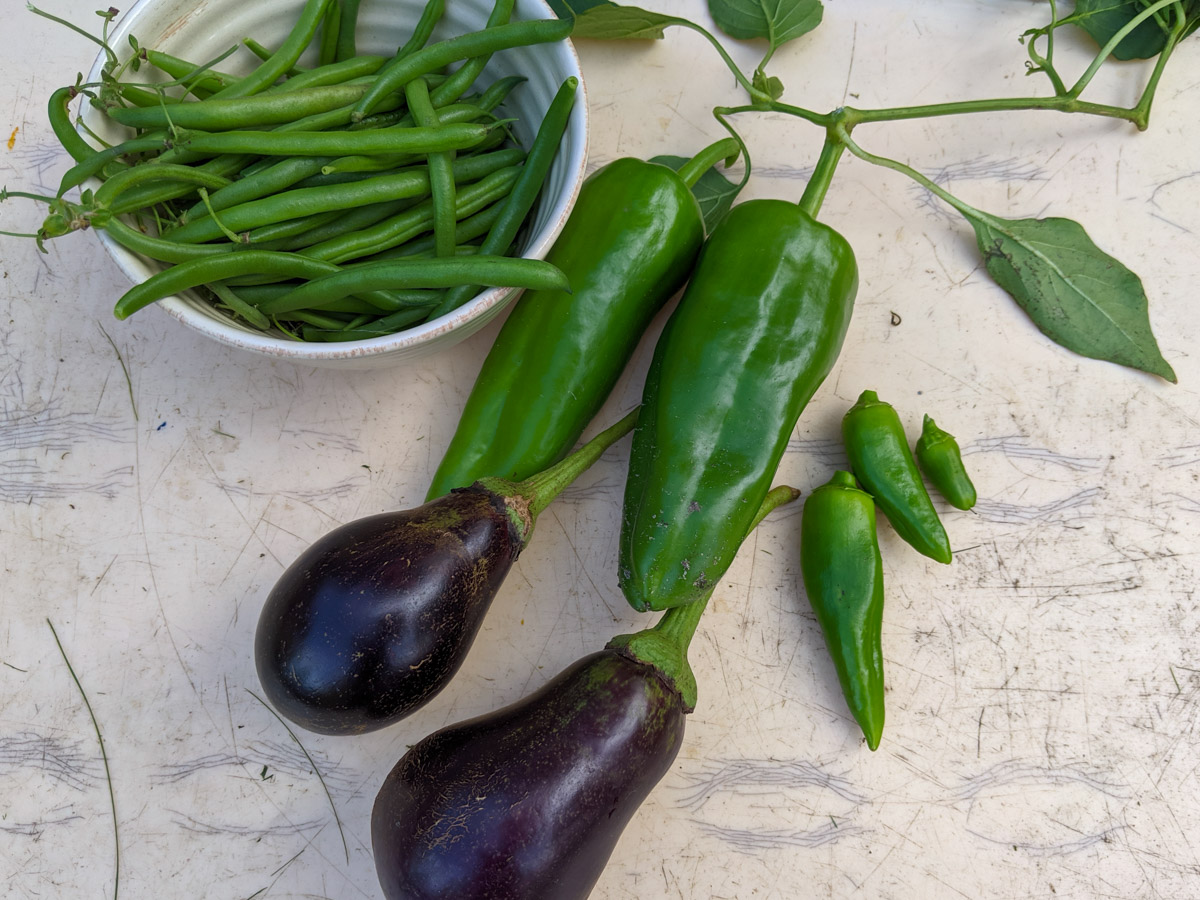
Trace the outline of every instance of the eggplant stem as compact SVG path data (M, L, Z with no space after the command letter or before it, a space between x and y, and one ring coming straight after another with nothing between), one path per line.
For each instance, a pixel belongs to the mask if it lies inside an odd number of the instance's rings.
M537 518L558 495L596 461L614 443L633 429L636 424L639 410L634 409L615 424L598 434L584 445L557 463L522 481L517 482L496 478L483 478L477 483L504 498L524 546L528 545Z

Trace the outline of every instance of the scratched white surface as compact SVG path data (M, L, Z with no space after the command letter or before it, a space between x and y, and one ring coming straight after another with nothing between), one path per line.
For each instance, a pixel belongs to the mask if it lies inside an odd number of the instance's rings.
M847 713L797 574L798 508L777 512L747 544L717 594L692 651L702 694L677 763L628 827L594 898L1200 898L1200 599L1200 411L1196 285L1200 283L1200 38L1192 39L1167 69L1148 133L1105 121L1036 112L863 127L856 135L870 150L909 161L979 207L1004 216L1070 215L1145 280L1154 328L1180 385L1071 355L1051 344L977 267L968 228L901 176L846 159L822 210L858 251L863 284L843 355L797 427L779 477L808 491L843 463L837 422L862 388L875 388L897 406L914 436L924 411L961 437L982 496L974 513L945 512L957 559L949 568L926 561L882 528L888 594L884 630L889 719L880 751L869 753ZM52 620L95 710L109 755L120 839L120 898L378 898L367 825L377 785L405 747L435 728L517 699L613 635L645 624L625 606L615 582L617 524L628 446L624 441L552 507L500 595L462 672L448 689L409 721L360 739L299 736L324 778L345 832L346 852L323 788L296 743L258 700L250 646L260 603L285 564L331 527L361 515L419 502L498 324L443 355L392 371L338 373L260 360L204 342L153 309L119 324L108 311L126 284L92 235L72 235L37 253L31 242L0 237L0 564L0 894L17 899L113 896L113 820L96 735L46 623ZM1018 34L1043 20L1046 4L1019 0L829 0L823 27L779 52L773 67L794 102L816 108L896 105L1047 89L1025 73ZM706 110L741 98L701 38L681 30L654 44L580 45L593 106L592 167L621 155L688 154L721 134ZM5 90L1 178L11 189L50 190L66 164L44 120L45 98L91 62L93 47L53 24L12 9L0 74ZM798 197L821 140L815 128L778 115L743 118L757 166L748 196ZM607 423L636 402L659 319L600 417ZM1103 77L1098 93L1129 103L1141 79L1132 65ZM41 218L30 203L0 206L5 230L30 230ZM663 0L648 6L706 20L697 0ZM51 10L87 22L95 3L60 0ZM758 49L733 49L748 67Z

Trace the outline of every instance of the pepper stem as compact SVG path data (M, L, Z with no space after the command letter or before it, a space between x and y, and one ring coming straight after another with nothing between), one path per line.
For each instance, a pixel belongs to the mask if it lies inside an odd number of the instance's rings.
M732 164L740 153L740 146L732 137L721 139L700 151L680 167L678 173L680 177L688 187L692 188L707 171L719 162L725 161L727 167Z
M799 202L800 208L812 218L816 218L830 185L840 158L846 147L834 129L830 128L812 175Z
M654 667L680 691L686 711L694 710L697 698L696 680L687 658L688 650L700 620L715 589L715 585L696 601L669 609L654 626L636 633L618 636L609 641L608 648L623 650L640 661ZM780 485L772 489L764 499L747 532L747 537L769 513L779 506L791 502L800 496L800 491L787 485Z
M536 519L559 494L587 469L616 441L632 430L637 420L639 410L635 409L607 429L598 434L583 446L554 465L520 482L487 476L476 483L504 498L523 545L528 546Z

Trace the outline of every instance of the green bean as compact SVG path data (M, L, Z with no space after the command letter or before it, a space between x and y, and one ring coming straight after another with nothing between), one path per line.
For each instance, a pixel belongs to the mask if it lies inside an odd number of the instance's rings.
M311 175L317 174L328 161L329 157L294 157L280 160L272 158L273 165L261 171L244 177L209 195L211 209L218 211L246 202L271 195L294 185ZM184 213L184 220L190 220L203 216L207 208L202 202L195 204Z
M491 53L485 53L467 60L437 89L432 99L435 106L441 106L453 102L467 91L482 73L491 57ZM515 0L497 0L484 28L492 29L509 23L515 4Z
M477 102L479 107L490 112L502 104L516 87L528 80L525 76L517 75L512 75L500 79L488 87L482 94Z
M401 59L411 55L421 49L426 45L438 23L444 14L444 0L427 0L426 4L412 34L407 42L399 48L395 56Z
M256 40L247 36L242 39L242 44L261 60L265 62L271 59L273 52ZM294 65L282 74L289 79L304 73L306 70L298 66ZM263 90L274 90L280 88L280 83L273 83Z
M304 311L297 311L287 318L316 325L319 330L328 331L340 330L344 323L341 319L325 315L321 315ZM310 329L303 329L306 332Z
M288 240L343 216L344 212L341 208L290 218L282 221L271 223L248 230L242 236L245 244L263 249L280 249L275 243ZM263 246L270 243L273 246Z
M391 304L385 308L389 312L406 309L427 308L436 303L442 292L437 291L413 289L409 290L367 293L375 302L367 303L363 310L377 316L383 308L378 302L379 295L384 295ZM247 285L238 288L238 294L247 302L256 307L261 306L287 293L299 285L295 282L278 282L262 285ZM338 301L333 303L333 308L348 308L346 302ZM350 302L355 302L352 297ZM362 303L361 299L356 302Z
M98 151L88 143L71 124L69 102L79 95L74 87L64 87L53 91L48 104L48 117L52 130L62 146L76 162L84 162Z
M177 105L184 101L179 98L165 94L161 89L155 90L146 89L139 86L121 83L118 88L121 98L127 103L139 107L161 107L165 105ZM125 107L111 107L115 109L122 109Z
M368 290L380 290L416 287L450 287L462 284L484 284L490 286L515 287L549 290L567 290L569 286L561 270L546 261L500 257L475 256L466 258L405 259L369 264L311 280L260 309L267 315L277 315L295 310L317 307L320 303Z
M346 83L358 78L374 75L386 61L386 57L375 55L364 55L351 57L322 67L311 69L290 78L271 89L271 93L282 93L305 89L312 87Z
M339 34L336 45L334 58L337 62L356 57L356 39L357 23L359 12L360 0L341 0L342 7Z
M320 28L320 35L317 68L333 64L336 60L336 54L341 25L342 0L333 0L326 7Z
M421 160L421 154L402 154L400 155L378 155L368 156L362 155L346 156L329 160L322 167L320 171L323 175L374 173L395 169Z
M428 154L428 172L433 205L435 243L437 256L453 256L455 243L454 234L456 220L455 211L455 182L453 169L454 155L453 150ZM406 84L405 94L408 105L418 126L425 127L437 127L442 123L430 100L427 83L420 77Z
M506 254L540 193L562 141L573 107L578 84L577 78L569 77L563 82L549 106L520 173L504 205L504 209L484 240L480 252L484 254ZM449 290L430 318L437 318L452 311L476 293L477 287L463 286Z
M439 110L440 124L497 122L490 112L475 104L460 103L447 106ZM354 155L339 158L329 165L330 171L377 171L387 167L387 159L377 156ZM385 127L412 127L414 123L409 112L405 109L389 117ZM485 146L494 136L502 142L505 136L502 131L498 130L480 146ZM384 120L382 116L374 116L370 118L382 124ZM351 131L361 130L355 125L350 127ZM363 120L362 124L369 120Z
M113 315L122 320L151 303L170 295L216 281L228 282L233 277L253 274L283 278L318 278L336 271L337 267L324 262L295 254L256 250L246 250L233 253L223 253L180 263L155 274L130 289L118 300Z
M336 133L318 132L281 132L243 131L213 133L203 132L186 132L176 145L196 151L218 154L235 153L252 153L267 156L323 156L356 153L425 153L451 149L467 149L483 140L494 126L462 123L430 128L398 128L373 131Z
M342 235L370 227L415 205L413 199L405 199L372 204L354 209L342 211L327 223L316 226L292 238L278 241L263 249L302 251L309 247L338 237Z
M277 132L294 131L323 131L342 128L351 125L352 106L348 105L301 118L278 126L272 130ZM392 112L403 109L403 101L400 95L394 94L384 98L379 107L380 111Z
M284 281L264 284L239 286L237 290L238 295L246 302L252 306L257 307L266 301L284 294L293 289L299 283L294 281Z
M358 120L373 112L379 101L388 94L400 89L409 81L456 61L515 47L561 40L568 36L572 27L571 20L545 19L511 23L451 38L425 47L406 57L394 59L380 71L368 92L356 104L351 120Z
M411 154L404 157L405 162L401 165L395 165L387 168L374 171L358 172L335 172L326 174L322 172L309 176L294 185L294 188L328 187L338 185L355 184L375 178L398 174L401 172L424 164L424 156L417 154Z
M372 323L361 326L354 330L344 329L339 336L330 336L328 340L360 340L380 337L388 335L421 321L427 315L427 309L415 308L400 311L377 319Z
M77 163L65 172L60 182L58 195L62 196L66 191L81 184L89 178L98 175L106 165L123 157L160 149L165 145L161 135L142 138L134 138L112 147L94 152L92 156Z
M431 229L433 224L432 202L424 201L411 209L369 228L306 248L305 255L338 263L371 255L397 246ZM491 174L476 183L463 187L456 195L456 217L461 218L471 215L508 193L519 172L518 167L509 167Z
M211 68L214 63L198 65L194 63L154 49L146 49L146 58L153 66L169 75L187 89L193 91L197 88L206 91L215 92L231 85L239 80L237 76L217 71Z
M128 190L146 182L157 183L165 181L177 182L217 190L232 183L227 178L207 172L195 167L167 164L152 167L146 166L135 166L118 173L107 180L95 192L96 205L112 209L115 205L115 201Z
M152 184L129 190L111 209L114 214L125 214L183 197L192 192L192 188L187 185L180 186L177 182L168 184ZM229 155L215 158L194 168L200 171L225 177L233 177L246 163L249 157ZM152 166L162 164L155 161L148 164Z
M477 213L467 216L456 223L455 238L459 248L486 233L498 217L503 206L503 200L496 202ZM401 245L381 252L370 257L366 261L401 258L420 255L431 255L434 251L434 238L430 235L407 241Z
M316 86L285 92L270 92L248 97L207 100L149 108L127 107L109 110L109 117L121 124L140 129L173 127L208 131L225 130L283 124L311 115L328 112L352 104L366 92L368 85L363 83Z
M425 166L414 166L392 174L365 178L354 182L295 188L224 208L220 219L226 227L239 232L306 215L337 210L342 211L381 202L424 196L430 192L430 174ZM518 148L472 157L465 157L451 165L450 177L464 182L486 177L501 169L515 165L525 155ZM209 216L201 215L169 234L170 239L185 243L197 243L221 238L221 226Z
M105 233L123 247L148 258L162 262L176 264L232 253L237 247L233 243L198 245L183 245L161 238L145 234L139 230L128 225L114 216L104 226Z
M337 158L321 168L322 175L330 177L341 175L345 176L370 174L396 169L421 161L423 157L421 154L403 154L401 155L350 156ZM459 159L488 154L505 142L507 136L500 130L495 130L481 143L458 157ZM520 150L522 159L525 154Z
M298 20L280 48L250 74L215 94L215 98L227 98L242 97L261 92L281 77L294 65L311 41L324 16L325 9L330 0L307 0Z
M221 212L221 222L229 229L240 232L287 220L318 213L343 210L366 204L428 195L430 188L428 169L421 167L390 175L380 176L355 183L293 189L227 208ZM167 237L181 243L200 243L221 238L222 229L210 215L194 220L172 231Z
M306 312L330 313L358 317L366 315L372 318L380 316L380 309L371 304L353 296L349 296L330 300L325 303L305 308Z

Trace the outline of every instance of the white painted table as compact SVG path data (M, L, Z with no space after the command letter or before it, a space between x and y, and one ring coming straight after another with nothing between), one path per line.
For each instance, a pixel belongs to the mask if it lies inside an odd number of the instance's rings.
M775 513L748 543L715 597L692 652L702 694L679 759L624 835L594 898L972 897L1200 897L1200 604L1195 591L1200 545L1200 367L1198 363L1200 42L1189 41L1168 69L1148 133L1112 122L1034 112L867 127L855 133L870 150L908 161L984 210L1007 216L1068 215L1145 280L1156 335L1180 385L1072 355L1050 343L978 267L968 227L903 177L847 158L821 213L858 248L863 284L842 359L803 416L778 478L809 491L843 463L837 423L864 387L894 402L914 436L925 411L962 439L982 497L974 513L945 512L957 560L948 568L924 560L881 527L888 591L884 636L890 704L882 748L870 754L850 719L798 578L798 507ZM109 756L120 836L120 898L378 898L367 823L377 785L408 745L435 728L517 699L614 634L642 626L615 586L617 526L628 444L624 441L551 508L501 593L459 678L410 721L358 739L299 736L321 773L345 831L346 851L324 789L297 744L258 699L250 645L261 600L285 565L330 527L368 513L419 503L498 322L454 350L402 369L342 373L264 361L206 343L154 309L118 324L108 312L126 283L91 235L75 235L47 246L4 237L0 365L0 527L4 590L0 623L0 880L7 898L112 896L114 827L96 735L46 621L52 620L95 710ZM1025 73L1018 35L1046 15L1045 4L1015 0L829 0L823 27L779 52L773 67L792 101L824 111L845 102L868 107L1045 90ZM742 98L700 37L677 30L657 44L581 45L593 116L591 167L621 155L689 154L721 134L706 110ZM0 74L5 90L3 181L12 189L51 190L65 164L45 122L45 98L92 62L93 47L65 30L14 8ZM822 138L813 127L777 115L742 118L757 166L746 196L798 197ZM660 317L600 418L607 424L636 403ZM1132 102L1141 78L1126 67L1103 78L1098 93ZM42 214L24 201L0 206L5 229L30 230ZM64 0L51 11L88 23L94 4ZM675 0L654 7L705 19L701 3ZM734 47L749 68L759 48Z

